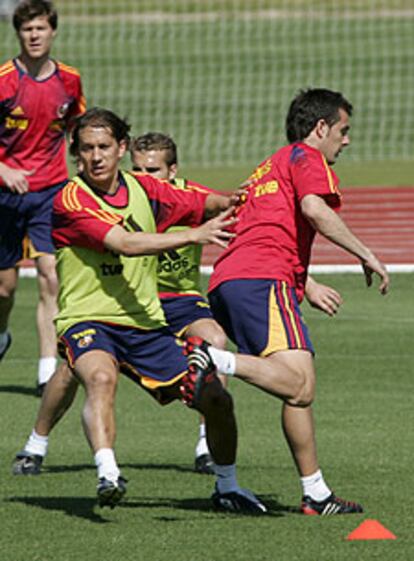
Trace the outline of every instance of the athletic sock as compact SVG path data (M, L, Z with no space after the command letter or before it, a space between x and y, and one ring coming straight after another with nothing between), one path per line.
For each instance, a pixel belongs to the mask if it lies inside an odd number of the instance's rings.
M216 483L216 487L217 491L221 494L240 491L240 488L237 482L236 475L236 464L226 465L220 465L214 464L214 470L217 478Z
M204 423L200 423L199 430L199 439L196 446L195 454L196 458L206 454L209 454L209 451L207 443L205 425Z
M38 455L44 457L46 456L48 447L48 436L42 436L36 433L37 432L33 429L31 434L24 448L24 451L30 454L34 455Z
M42 357L39 359L38 370L38 383L39 385L47 383L54 373L56 369L57 363L57 359L54 357Z
M321 470L317 470L315 473L305 477L301 477L302 488L304 496L309 496L316 501L322 501L326 499L332 492L327 485L324 480Z
M105 448L100 448L96 453L94 457L95 463L97 467L98 475L99 479L103 477L111 481L116 482L120 474L120 471L117 465L113 449Z
M231 376L235 374L236 362L236 357L232 352L216 348L212 346L209 346L208 349L211 357L219 372L228 376Z

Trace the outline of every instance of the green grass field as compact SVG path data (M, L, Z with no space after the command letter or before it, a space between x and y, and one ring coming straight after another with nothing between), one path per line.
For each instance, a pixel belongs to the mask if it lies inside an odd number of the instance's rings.
M241 484L254 490L270 506L270 515L259 519L213 513L209 501L214 479L192 473L193 451L197 433L197 416L178 403L162 409L128 380L121 379L117 399L117 455L125 476L129 479L128 500L113 511L100 509L95 504L95 468L80 425L81 391L73 409L53 433L44 473L36 478L17 478L10 474L11 461L30 432L39 402L34 396L37 352L33 310L37 298L35 280L21 279L12 324L14 342L0 369L0 390L2 431L0 465L1 561L374 561L408 561L414 557L411 493L413 407L412 403L413 325L413 275L393 275L391 293L384 299L373 289L366 289L361 275L322 276L318 279L340 289L346 302L337 318L331 319L305 305L304 310L317 351L318 393L315 408L320 459L326 477L338 494L363 502L366 510L363 515L327 518L302 517L295 510L301 497L298 482L279 424L280 403L235 379L229 385L235 400L239 426L239 477ZM345 537L365 519L376 519L398 536L396 541L346 541Z

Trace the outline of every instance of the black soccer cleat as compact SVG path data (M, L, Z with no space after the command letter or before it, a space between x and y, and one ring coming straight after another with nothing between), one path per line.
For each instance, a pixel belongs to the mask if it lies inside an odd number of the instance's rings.
M217 380L217 370L208 351L208 343L199 337L190 337L185 340L184 351L188 358L188 372L182 379L180 389L183 401L188 407L195 408L200 402L201 396L206 386L211 383Z
M239 489L241 490L227 493L219 493L216 486L216 490L211 497L215 510L225 512L239 514L262 515L267 513L267 507L251 492L244 489Z
M322 501L317 501L308 496L304 496L302 499L302 503L300 509L303 514L308 515L320 515L324 516L329 515L346 514L359 513L363 513L363 508L360 504L343 500L332 493L329 497Z
M12 470L12 475L39 475L41 472L41 467L43 460L43 456L28 453L23 450L17 454L13 463Z
M209 453L203 454L195 458L195 463L194 468L195 472L202 474L210 475L214 475L214 463Z
M116 481L109 480L105 477L100 477L97 487L97 493L98 503L100 507L108 506L112 509L119 503L125 494L127 489L126 486L127 480L120 475Z
M9 333L7 333L7 339L6 344L4 348L0 354L0 361L2 360L9 348L11 344L12 340L11 334Z

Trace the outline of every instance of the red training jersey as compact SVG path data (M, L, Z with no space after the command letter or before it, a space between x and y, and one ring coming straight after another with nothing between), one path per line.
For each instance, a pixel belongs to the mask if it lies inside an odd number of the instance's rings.
M113 207L113 212L109 212L101 208L95 199L91 196L74 181L69 182L55 197L53 212L53 240L56 247L74 246L85 247L101 252L105 251L104 242L105 236L114 225L123 223L123 218L116 210L128 205L128 189L122 175L130 172L122 172L119 176L119 187L114 195L101 194L105 202ZM164 180L160 180L148 174L131 172L139 184L146 192L153 212L158 233L163 232L171 226L180 224L193 227L202 223L204 214L205 200L209 194L205 191L197 188L185 191Z
M15 58L0 66L0 161L13 168L34 171L33 175L27 176L30 191L38 191L61 182L67 179L65 132L71 119L85 111L85 101L82 91L80 76L77 70L62 63L55 61L56 68L54 73L44 80L36 80L20 68ZM0 186L4 184L0 178Z
M211 291L224 281L238 279L272 279L285 281L298 289L298 297L302 297L310 258L311 248L315 233L314 229L301 213L300 202L305 195L314 194L323 197L330 206L336 210L340 208L340 196L337 177L328 164L321 152L302 143L296 143L282 148L261 164L252 175L247 197L238 212L239 221L235 226L236 236L218 259L210 280L209 290Z

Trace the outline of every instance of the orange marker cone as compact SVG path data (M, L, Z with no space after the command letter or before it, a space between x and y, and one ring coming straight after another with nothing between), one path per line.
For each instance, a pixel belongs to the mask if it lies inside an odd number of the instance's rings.
M346 540L385 540L390 539L395 540L396 536L376 520L372 519L368 519L363 522L353 531L347 536Z

